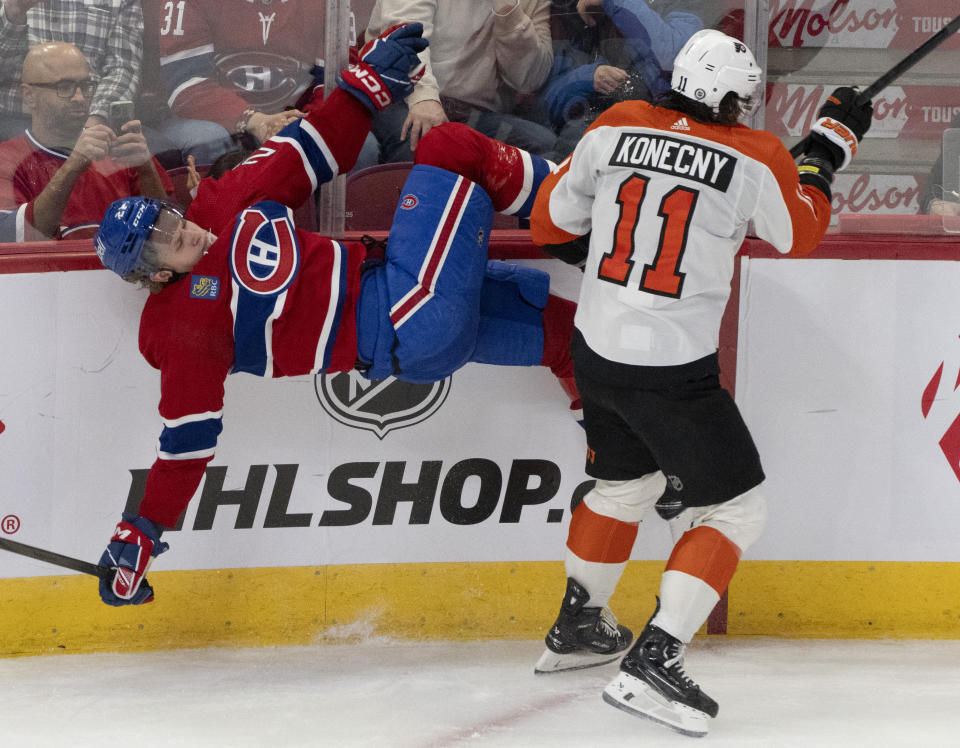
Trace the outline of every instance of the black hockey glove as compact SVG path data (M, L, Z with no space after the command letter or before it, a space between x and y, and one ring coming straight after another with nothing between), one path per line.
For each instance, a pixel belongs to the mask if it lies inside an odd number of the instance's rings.
M834 90L820 109L817 122L811 127L810 144L806 153L816 158L829 157L833 171L840 171L848 165L856 153L859 143L871 125L873 110L872 100L861 97L858 91L850 87L841 87Z
M395 25L360 49L359 62L351 65L337 76L337 85L360 100L371 112L387 108L398 98L403 98L412 92L414 84L423 76L424 65L416 55L428 47L428 40L422 37L423 27L420 22Z

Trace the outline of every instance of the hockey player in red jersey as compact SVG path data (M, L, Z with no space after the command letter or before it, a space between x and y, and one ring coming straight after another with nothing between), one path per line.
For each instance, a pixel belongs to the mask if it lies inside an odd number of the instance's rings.
M467 362L548 367L573 391L569 344L575 304L550 295L547 273L488 261L486 249L494 210L528 216L537 186L550 170L547 162L457 125L438 127L417 148L417 163L406 182L386 247L355 242L338 242L295 227L291 211L324 182L350 168L370 127L372 113L410 92L410 70L421 66L415 54L426 47L420 24L408 24L386 32L361 50L361 61L341 73L336 90L219 179L203 179L185 217L169 203L139 197L117 201L108 209L94 242L103 264L127 280L152 286L141 317L139 344L144 358L160 372L162 433L137 514L124 513L100 562L118 571L99 586L103 601L115 606L150 602L154 592L144 578L151 559L168 548L160 539L162 528L175 526L201 481L221 431L225 376L238 371L273 378L357 369L374 380L393 376L411 382L439 381Z
M570 156L540 187L531 219L532 237L537 244L565 246L567 259L585 263L572 347L588 445L586 471L598 481L571 516L566 552L567 587L557 621L546 636L547 647L534 670L544 673L611 662L624 654L618 675L603 691L603 700L624 711L662 723L687 735L704 736L719 707L684 672L684 650L726 589L742 555L760 535L765 520L764 475L755 445L731 396L719 385L718 334L738 250L752 219L757 234L783 253L809 253L829 226L832 173L846 166L871 122L872 106L849 88L836 89L823 107L799 167L774 135L742 126L738 119L763 77L745 44L712 29L694 34L675 59L671 90L653 104L635 100L614 105L595 121ZM619 625L607 606L631 553L639 522L654 505L664 518L683 511L675 521L682 532L667 561L654 614L631 648L631 630Z

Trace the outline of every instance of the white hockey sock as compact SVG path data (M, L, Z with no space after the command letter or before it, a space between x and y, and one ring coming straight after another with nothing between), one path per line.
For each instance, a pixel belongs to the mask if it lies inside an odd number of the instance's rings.
M620 563L602 563L585 561L568 549L566 553L565 561L566 575L574 579L586 589L589 595L588 607L608 607L610 598L615 590L621 576L626 567L626 562Z
M714 608L720 597L714 588L701 579L680 571L668 570L662 574L660 589L660 609L650 622L685 643L689 643Z

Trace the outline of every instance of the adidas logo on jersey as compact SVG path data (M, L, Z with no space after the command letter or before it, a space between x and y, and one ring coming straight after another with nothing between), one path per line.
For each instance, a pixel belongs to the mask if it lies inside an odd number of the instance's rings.
M671 130L684 131L690 131L691 129L689 125L686 117L682 117L674 123L670 128Z

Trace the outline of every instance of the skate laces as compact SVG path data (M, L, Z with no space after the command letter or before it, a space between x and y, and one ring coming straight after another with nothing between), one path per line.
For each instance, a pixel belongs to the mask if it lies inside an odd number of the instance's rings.
M692 688L696 686L693 680L685 673L684 666L684 658L685 646L679 640L668 645L664 650L665 658L663 665L665 669L669 670L672 675L680 681L684 688Z

